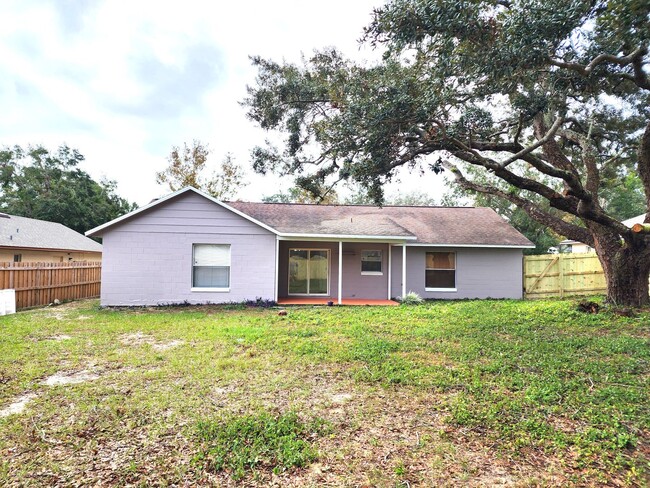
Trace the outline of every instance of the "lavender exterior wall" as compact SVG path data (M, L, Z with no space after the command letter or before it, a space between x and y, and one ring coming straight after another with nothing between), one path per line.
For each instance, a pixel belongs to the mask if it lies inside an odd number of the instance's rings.
M407 246L407 269L406 292L414 291L424 298L435 299L494 298L510 298L519 299L523 298L522 270L523 262L523 254L521 249L489 248L441 248L411 247ZM425 290L425 255L426 251L452 251L456 253L456 292L430 292ZM402 247L393 247L392 256L392 296L396 297L402 295Z
M102 306L135 305L154 305L187 301L191 303L216 303L257 298L273 299L275 288L275 257L276 235L195 193L188 192L132 218L109 229L103 235L104 250L103 255L101 302ZM231 280L229 292L192 292L192 252L193 244L231 244Z

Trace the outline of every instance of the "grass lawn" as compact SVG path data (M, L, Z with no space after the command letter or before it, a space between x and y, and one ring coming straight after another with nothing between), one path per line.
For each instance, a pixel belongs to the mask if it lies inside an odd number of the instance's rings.
M603 485L646 486L650 475L650 314L623 317L606 312L591 315L577 311L575 301L474 301L431 303L419 306L289 308L287 316L279 316L276 309L199 307L168 309L100 310L96 301L87 301L0 317L0 481L0 485L40 486L110 484L157 485L184 484L306 486L531 486ZM19 413L6 414L9 406Z

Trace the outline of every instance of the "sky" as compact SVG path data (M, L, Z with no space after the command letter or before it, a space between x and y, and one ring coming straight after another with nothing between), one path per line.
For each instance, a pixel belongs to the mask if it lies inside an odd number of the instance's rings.
M75 0L3 0L0 4L0 60L0 146L39 144L53 150L63 143L80 151L86 158L81 167L96 179L105 178L116 181L118 194L141 205L170 191L155 182L155 173L165 168L171 148L196 139L209 145L212 151L210 163L216 166L228 152L245 168L248 185L237 194L238 199L255 201L293 186L289 178L255 175L250 166L250 150L270 136L245 117L245 110L240 104L246 95L246 86L254 84L256 73L248 57L255 54L275 60L297 61L317 49L334 46L355 60L377 59L378 53L357 44L364 26L369 23L372 9L384 3L380 0L329 0L325 2L290 0L225 2L221 1ZM397 182L387 186L387 195L417 191L440 197L444 185L440 176L403 172Z

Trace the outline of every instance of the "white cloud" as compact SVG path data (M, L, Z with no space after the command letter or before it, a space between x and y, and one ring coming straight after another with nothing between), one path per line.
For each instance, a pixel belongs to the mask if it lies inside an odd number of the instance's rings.
M64 142L79 149L87 158L82 167L97 178L104 176L117 181L120 194L141 204L166 191L154 182L154 173L164 167L171 146L198 139L211 144L216 162L227 152L232 152L240 163L248 164L249 150L267 136L247 119L239 102L244 98L246 85L254 82L255 73L247 56L252 55L294 61L320 47L335 46L357 60L377 55L366 48L360 50L357 41L373 10L382 0L331 1L322 3L288 0L247 2L163 1L95 1L63 0L55 2L25 1L0 3L3 29L0 33L0 105L3 115L0 119L0 145L40 143L53 148ZM251 184L239 196L253 200L291 185L272 176L263 177L250 173ZM418 189L440 188L442 179L428 176L424 179L404 174L404 185Z

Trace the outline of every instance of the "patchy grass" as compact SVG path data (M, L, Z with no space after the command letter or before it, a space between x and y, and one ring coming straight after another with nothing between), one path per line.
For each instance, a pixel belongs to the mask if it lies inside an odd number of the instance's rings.
M263 411L261 414L198 422L198 436L205 446L195 459L208 469L216 471L228 470L234 480L240 480L250 473L257 474L259 468L269 469L276 474L293 467L303 467L317 459L317 451L313 446L311 440L326 431L325 422L321 419L317 418L307 423L301 421L294 411L275 416Z
M578 312L573 301L478 301L430 303L415 307L334 307L290 308L287 316L278 316L276 310L235 307L194 307L101 311L94 300L0 317L0 411L27 397L22 412L0 416L0 485L137 484L237 484L240 477L252 485L375 485L379 486L454 485L646 485L650 468L650 316L646 313L633 317ZM327 430L313 423L314 419L325 419Z

